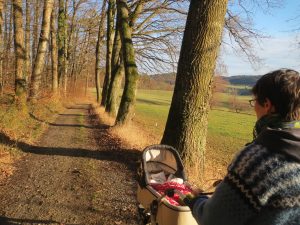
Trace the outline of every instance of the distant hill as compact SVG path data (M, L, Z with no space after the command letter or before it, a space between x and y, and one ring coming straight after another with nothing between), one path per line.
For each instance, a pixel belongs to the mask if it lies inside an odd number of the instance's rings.
M222 78L230 83L230 84L235 85L240 85L251 86L251 87L255 85L256 81L262 76L246 75L239 75L235 76L225 77L223 76Z
M139 88L142 89L150 89L169 90L173 90L174 88L176 78L176 74L174 73L164 73L166 74L146 75L141 75L139 83ZM232 76L228 77L222 76L221 78L226 81L231 85L242 85L246 87L252 87L260 77L261 76L247 75L239 75L237 76ZM245 92L249 93L249 90ZM242 95L247 93L241 93Z
M163 90L173 90L174 88L176 78L176 74L174 73L168 73L164 74L148 75L141 75L139 81L138 88L143 89Z

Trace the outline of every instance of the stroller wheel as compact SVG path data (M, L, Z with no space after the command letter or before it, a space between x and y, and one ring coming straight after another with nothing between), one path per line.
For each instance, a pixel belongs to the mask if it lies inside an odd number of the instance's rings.
M150 213L148 212L147 211L140 203L138 206L138 223L141 225L151 225L150 217Z

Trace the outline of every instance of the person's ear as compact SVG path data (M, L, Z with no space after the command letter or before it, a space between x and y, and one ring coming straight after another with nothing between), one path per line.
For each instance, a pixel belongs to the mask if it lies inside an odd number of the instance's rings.
M267 97L264 103L264 107L268 113L276 112L275 111L275 109L273 105L269 99Z

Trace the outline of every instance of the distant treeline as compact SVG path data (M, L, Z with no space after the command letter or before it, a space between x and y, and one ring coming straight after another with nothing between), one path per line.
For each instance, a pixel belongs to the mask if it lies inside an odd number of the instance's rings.
M175 83L176 75L175 73L164 73L166 74L147 75L142 75L140 76L139 85L139 89L143 89L162 90L173 90L174 88Z
M252 87L261 76L249 75L238 75L236 76L225 77L223 75L222 78L230 83L230 84L235 85L243 85Z
M176 74L174 73L164 73L166 74L146 75L141 75L139 83L139 88L142 89L150 89L169 90L173 90L174 88L176 78ZM221 78L229 83L229 84L234 85L242 85L246 87L252 87L260 77L261 76L247 75L240 75L236 76L231 76L229 77L221 76ZM239 93L243 95L247 93ZM238 90L242 92L244 90Z

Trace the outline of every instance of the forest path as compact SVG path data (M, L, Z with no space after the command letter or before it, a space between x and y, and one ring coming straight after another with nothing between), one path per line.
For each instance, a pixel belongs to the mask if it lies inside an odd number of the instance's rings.
M97 123L96 116L90 114L91 105L86 103L75 105L66 109L64 113L60 114L54 123L49 123L49 127L36 146L32 146L19 142L19 147L28 154L16 164L17 170L6 182L0 184L0 224L6 225L27 224L42 224L87 225L91 224L104 225L124 224L133 225L137 224L136 219L137 215L136 208L136 185L134 179L137 159L139 155L137 150L124 149L120 148L120 140L112 137L107 131L108 127Z

